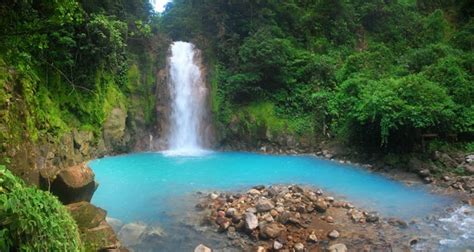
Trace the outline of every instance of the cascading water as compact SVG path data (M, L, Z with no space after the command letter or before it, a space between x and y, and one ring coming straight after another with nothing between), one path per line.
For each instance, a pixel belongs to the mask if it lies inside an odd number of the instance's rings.
M201 63L193 44L179 41L175 42L171 45L171 56L169 59L169 73L170 75L169 88L171 96L171 114L170 123L171 129L168 138L168 145L169 149L166 153L172 155L197 155L203 152L202 143L203 127L202 123L205 117L206 100L208 94L208 90L203 80L199 66Z

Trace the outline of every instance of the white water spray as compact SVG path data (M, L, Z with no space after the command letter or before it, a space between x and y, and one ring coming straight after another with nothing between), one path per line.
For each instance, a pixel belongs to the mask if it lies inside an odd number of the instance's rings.
M170 68L169 66L170 75L169 88L171 96L171 131L169 137L169 149L167 153L173 155L196 155L203 152L202 145L202 124L205 113L205 107L208 91L206 86L202 78L199 66L201 63L193 44L185 42L174 42L171 46L171 56L169 60Z

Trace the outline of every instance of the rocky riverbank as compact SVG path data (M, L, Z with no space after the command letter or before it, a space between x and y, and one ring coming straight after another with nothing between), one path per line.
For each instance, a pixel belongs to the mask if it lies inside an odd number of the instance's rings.
M316 157L329 160L343 164L353 165L363 167L368 170L380 173L388 177L410 184L424 183L432 185L433 190L439 193L450 194L455 193L461 196L467 204L474 204L474 153L456 152L445 152L435 151L431 153L413 153L393 155L383 155L379 153L367 153L333 142L322 141L316 145L300 144L294 142L290 136L286 141L266 142L259 142L254 144L250 144L243 142L235 142L231 144L225 144L219 148L223 151L245 151L256 152L264 154L287 155L313 155Z
M418 241L405 233L408 223L395 219L382 219L376 212L368 212L357 208L349 202L337 200L318 189L309 188L292 185L290 186L257 186L244 193L212 193L208 195L203 195L196 207L196 211L202 218L202 223L225 235L231 242L233 246L243 251L331 251L335 252L350 251L389 251L395 249L406 251ZM205 244L198 246L195 251L207 251Z

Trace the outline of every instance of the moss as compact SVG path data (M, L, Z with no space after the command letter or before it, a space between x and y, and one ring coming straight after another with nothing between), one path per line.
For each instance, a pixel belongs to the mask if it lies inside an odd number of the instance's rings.
M73 219L63 205L51 194L32 187L25 186L23 182L4 167L0 165L0 206L0 250L3 251L83 251L82 245L77 227Z
M254 128L263 126L273 134L279 135L282 134L287 134L304 135L312 133L313 125L309 116L299 117L285 117L277 114L275 105L271 102L266 101L262 102L254 103L242 107L237 110L237 114L241 119L246 118L251 119L246 121L247 126L250 128Z

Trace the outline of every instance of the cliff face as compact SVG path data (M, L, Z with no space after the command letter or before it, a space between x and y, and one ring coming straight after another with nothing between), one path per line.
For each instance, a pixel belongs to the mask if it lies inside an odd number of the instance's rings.
M2 64L0 72L0 163L4 163L15 174L31 184L39 185L40 176L47 177L54 176L62 169L97 157L125 152L146 150L150 148L149 139L156 134L155 94L156 88L156 75L158 67L154 58L147 61L130 61L127 73L126 87L120 86L109 73L99 70L95 79L94 90L69 89L68 83L55 73L43 73L44 69L33 69L23 74L13 67ZM74 99L74 107L68 104L70 99Z

